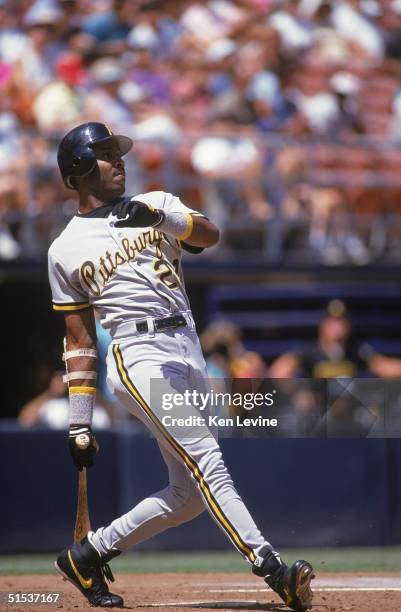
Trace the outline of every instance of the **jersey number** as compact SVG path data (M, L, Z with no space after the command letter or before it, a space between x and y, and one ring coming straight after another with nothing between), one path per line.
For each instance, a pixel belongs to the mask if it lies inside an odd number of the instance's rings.
M159 259L154 263L154 268L160 279L168 288L173 289L178 288L178 282L172 278L172 274L178 275L179 263L178 259L173 260L172 264L163 259Z

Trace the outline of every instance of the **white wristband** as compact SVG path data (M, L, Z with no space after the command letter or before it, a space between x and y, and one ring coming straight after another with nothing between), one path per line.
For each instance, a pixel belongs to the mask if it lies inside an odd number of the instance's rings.
M90 426L92 422L93 408L95 400L96 389L94 387L79 386L75 387L69 387L69 403L70 407L69 414L69 425L86 425Z
M193 230L193 219L191 215L187 213L177 212L166 212L162 210L162 219L155 227L163 232L172 236L181 241L186 240L191 234Z

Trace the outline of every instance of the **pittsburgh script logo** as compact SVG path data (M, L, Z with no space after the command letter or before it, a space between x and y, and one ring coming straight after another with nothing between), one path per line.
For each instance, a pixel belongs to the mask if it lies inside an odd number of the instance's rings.
M108 250L100 257L98 267L93 261L88 260L83 263L80 268L80 277L81 281L94 295L99 296L105 286L114 275L119 266L134 260L139 254L149 246L155 246L155 258L163 260L163 254L160 246L164 236L156 229L152 229L142 233L135 240L131 240L124 238L121 242L121 249L112 253Z

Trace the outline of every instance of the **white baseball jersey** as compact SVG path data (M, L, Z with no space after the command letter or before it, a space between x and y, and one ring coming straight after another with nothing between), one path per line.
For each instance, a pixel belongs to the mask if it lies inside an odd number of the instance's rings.
M100 317L102 325L114 334L118 326L125 321L150 317L162 317L190 309L185 289L181 267L182 248L179 241L154 228L120 228L113 226L117 218L112 215L113 204L107 204L88 213L74 216L62 233L52 244L49 250L49 276L55 310L75 311L94 306ZM133 196L131 200L138 200L167 212L182 212L195 215L201 214L185 206L179 198L164 192L157 191Z

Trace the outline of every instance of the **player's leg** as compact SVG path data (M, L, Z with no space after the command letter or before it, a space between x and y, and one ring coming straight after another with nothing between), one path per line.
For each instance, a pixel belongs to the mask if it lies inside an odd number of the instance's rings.
M121 607L124 601L117 595L109 592L105 579L112 576L107 562L124 551L156 535L169 528L191 520L205 510L202 498L184 466L169 452L160 445L160 450L168 468L169 478L169 486L142 501L130 511L107 526L98 529L95 533L91 532L79 543L75 544L61 552L56 561L56 569L79 589L92 605L102 607Z
M115 345L112 350L113 363L109 363L109 376L113 381L114 391L121 402L138 418L145 424L161 445L179 461L186 470L195 484L211 516L249 563L253 564L259 560L265 559L270 551L273 564L279 563L279 555L261 535L234 486L224 462L217 442L206 425L200 424L186 428L168 424L172 421L166 420L166 416L177 417L177 411L166 413L163 398L178 393L184 394L190 387L190 378L191 368L184 359L185 348L182 344L181 333L176 337L165 334L158 334L159 348L144 340L130 344ZM182 415L195 417L200 414L198 408L187 404L183 408ZM154 388L160 384L160 389L152 392L150 380Z
M167 466L169 475L169 483L167 487L144 499L124 515L113 521L110 525L100 528L90 536L91 542L101 554L106 554L111 551L125 551L169 528L191 520L204 511L205 507L200 493L189 476L187 471L178 459L159 444L161 453Z
M142 341L124 345L114 345L112 355L114 362L110 369L116 392L122 402L146 425L168 452L173 454L184 466L196 484L207 508L212 517L247 561L251 563L254 573L264 577L267 583L294 609L303 610L309 607L311 596L309 585L312 575L312 569L310 565L302 561L289 568L282 563L279 555L260 533L235 489L223 461L219 447L206 427L190 428L186 435L177 436L177 431L163 425L163 408L160 402L151 402L149 379L158 377L169 381L171 392L184 392L189 386L189 364L183 360L183 345L170 335L164 333L157 348L153 342ZM115 545L119 550L119 544L117 540Z
M270 549L264 555L261 549L258 557L252 566L253 573L264 578L267 584L278 593L285 603L295 610L303 612L311 607L313 594L310 587L311 581L314 577L313 568L307 561L298 560L290 567L283 563L278 554L269 544ZM181 342L186 356L186 361L190 367L189 381L192 387L206 393L210 390L207 378L207 370L197 334L190 330L184 330ZM276 560L280 562L280 566L274 565ZM216 500L221 498L216 492ZM241 512L247 511L244 505ZM230 517L230 507L227 512ZM213 476L209 482L212 483ZM248 525L252 523L247 521Z

